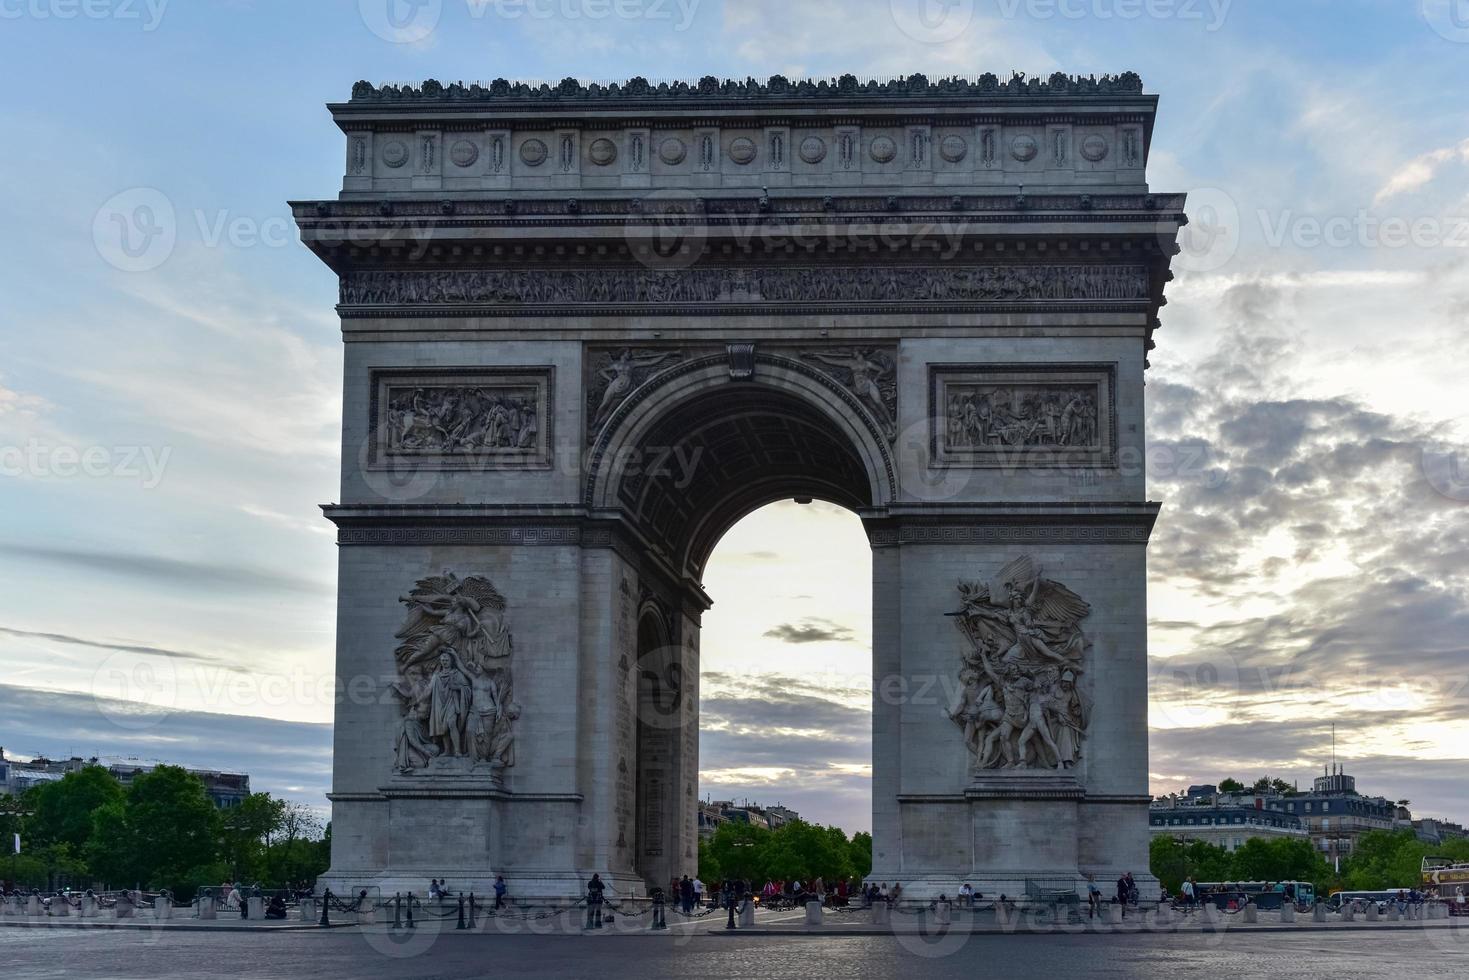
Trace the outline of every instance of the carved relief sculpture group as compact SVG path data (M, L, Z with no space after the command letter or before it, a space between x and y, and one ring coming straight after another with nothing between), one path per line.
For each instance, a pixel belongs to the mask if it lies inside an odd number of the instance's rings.
M475 386L454 386L434 387L390 388L388 402L386 449L392 453L475 454L490 450L527 450L536 448L540 424L534 389L492 389Z
M514 702L511 671L512 637L505 620L506 600L488 579L473 575L461 580L450 572L420 580L409 594L400 600L409 608L408 618L395 637L401 641L395 652L397 679L393 689L403 713L394 748L395 770L406 775L431 768L446 768L470 774L482 772L497 780L504 769L514 765L514 721L520 717L520 706Z
M952 614L968 645L959 675L962 688L947 712L963 732L974 770L1073 769L1081 759L1092 707L1080 683L1089 642L1079 625L1090 613L1090 605L1064 586L1043 577L1041 565L1031 556L1020 556L1005 564L994 583L968 582L960 583L961 609Z
M1053 386L1020 386L982 385L947 388L947 447L958 449L989 447L1093 448L1099 445L1098 411L1095 385Z

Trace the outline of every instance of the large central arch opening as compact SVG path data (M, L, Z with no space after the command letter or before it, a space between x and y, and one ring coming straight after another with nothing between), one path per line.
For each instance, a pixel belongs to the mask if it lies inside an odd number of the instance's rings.
M697 869L688 848L670 849L671 826L691 827L699 799L678 785L679 753L710 757L717 767L704 789L785 806L816 799L811 787L793 784L819 768L827 789L834 777L846 777L845 804L864 807L862 814L803 813L850 830L867 830L870 823L871 555L857 515L890 501L892 467L880 429L837 380L792 360L773 358L752 381L731 381L722 359L659 384L656 377L628 399L636 406L603 441L603 469L592 489L595 502L621 513L684 586L696 587L715 604L699 623L681 620L658 601L644 601L638 614L637 871L652 886ZM667 724L677 698L695 699L710 710L707 729L698 710L685 713L682 733ZM822 743L838 717L843 751L832 755ZM728 557L711 568L711 556L726 537ZM698 677L680 677L684 664L697 664ZM863 601L841 601L856 591Z

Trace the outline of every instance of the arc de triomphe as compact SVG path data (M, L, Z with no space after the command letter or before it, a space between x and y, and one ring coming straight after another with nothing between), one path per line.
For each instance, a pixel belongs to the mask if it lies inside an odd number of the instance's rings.
M772 500L818 498L856 511L873 546L873 875L921 898L969 882L985 893L1023 894L1025 881L1137 872L1148 891L1145 546L1159 506L1144 500L1143 377L1183 210L1182 195L1151 193L1144 176L1157 101L1135 76L1044 79L720 82L462 86L355 87L350 101L329 107L346 140L346 177L336 200L292 203L304 242L338 275L345 364L341 503L325 507L340 543L331 887L421 888L431 876L483 892L500 872L521 897L570 897L596 871L624 894L696 869L700 626L703 566L721 535L741 517Z

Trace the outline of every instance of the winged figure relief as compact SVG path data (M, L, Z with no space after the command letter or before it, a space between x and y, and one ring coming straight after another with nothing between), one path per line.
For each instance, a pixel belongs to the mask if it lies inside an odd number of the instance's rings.
M1071 769L1080 761L1082 745L1090 720L1091 705L1080 684L1090 643L1079 624L1091 613L1090 605L1065 586L1044 577L1039 562L1027 555L1010 560L992 581L960 582L961 609L951 614L968 643L960 673L960 689L947 713L963 730L975 769Z

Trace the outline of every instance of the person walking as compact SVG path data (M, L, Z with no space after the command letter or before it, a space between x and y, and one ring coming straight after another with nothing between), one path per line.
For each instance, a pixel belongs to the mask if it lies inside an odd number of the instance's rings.
M703 907L705 886L701 879L696 875L692 882L695 904L700 907Z
M507 885L502 875L497 874L493 885L494 897L495 895L494 908L497 910L505 907L505 898L508 890Z
M677 894L679 898L681 910L685 916L692 915L695 900L692 880L685 874L680 880L678 884Z
M1096 918L1100 913L1100 907L1102 899L1102 893L1096 881L1094 874L1087 874L1087 886L1089 918Z

